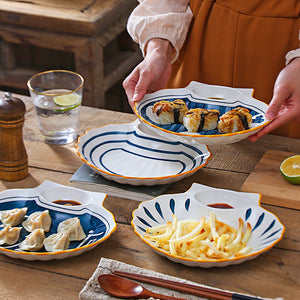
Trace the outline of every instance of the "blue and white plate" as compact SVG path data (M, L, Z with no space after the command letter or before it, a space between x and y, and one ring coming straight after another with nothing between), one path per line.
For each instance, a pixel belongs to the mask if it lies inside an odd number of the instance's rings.
M203 84L198 82L191 82L186 88L176 89L164 89L151 94L147 94L143 99L135 104L134 110L139 119L154 132L162 136L171 140L180 141L186 143L197 143L210 145L213 144L228 144L240 141L257 132L263 127L269 123L265 116L268 105L249 96L251 89L239 89L221 86ZM164 100L171 101L179 98L185 101L189 109L197 108L216 109L220 112L220 116L230 110L239 107L243 107L248 109L252 116L253 121L250 127L250 129L234 133L222 134L218 130L202 131L198 133L188 132L184 125L180 124L162 125L157 122L156 117L152 110L153 105L158 101Z
M4 254L11 257L27 260L43 260L62 259L78 255L93 248L110 237L110 236L116 229L116 223L113 214L102 206L107 194L102 193L90 192L62 185L49 181L44 181L41 185L35 188L27 189L12 189L4 191L0 193L0 210L7 210L26 207L28 208L25 218L36 211L48 210L52 221L50 231L44 234L46 237L57 232L58 224L64 220L69 218L78 217L82 227L87 237L81 241L71 241L68 250L53 252L48 252L43 248L36 252L27 252L20 249L19 244L29 233L22 226L22 224L18 225L21 229L19 240L15 245L4 245L0 246L0 253ZM4 225L0 223L0 230ZM63 205L64 202L70 205Z
M80 136L79 141L76 145L77 153L84 162L96 172L106 178L123 184L140 185L150 185L165 184L177 181L191 175L205 165L211 157L211 153L206 145L189 145L184 143L171 141L164 138L150 131L138 120L131 123L121 124L111 124L98 128L88 130L84 135Z
M206 268L211 267L222 267L233 264L238 264L255 258L259 255L269 250L282 239L285 228L276 215L264 209L260 205L261 194L239 192L228 190L214 188L194 183L186 193L162 195L149 201L143 201L133 213L132 225L136 234L159 254L175 262L181 263L190 266L197 266ZM225 223L238 230L240 217L245 223L249 222L252 228L252 233L247 245L253 249L248 254L238 257L230 257L226 259L212 260L204 260L188 259L172 255L166 251L156 247L154 243L144 238L147 228L158 226L172 220L172 215L175 214L179 220L184 220L188 219L199 220L204 216L207 221L212 210L215 213L217 220ZM220 204L218 203L226 204L234 208L214 208L207 205Z

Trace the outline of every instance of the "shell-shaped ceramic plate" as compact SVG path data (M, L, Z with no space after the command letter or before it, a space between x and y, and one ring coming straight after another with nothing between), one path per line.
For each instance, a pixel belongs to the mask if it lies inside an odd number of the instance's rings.
M176 89L164 89L151 94L147 94L143 99L135 104L134 110L139 119L145 124L154 132L162 136L171 140L180 141L186 143L197 143L210 145L213 144L228 144L240 141L257 132L263 127L269 123L265 116L268 105L250 96L253 90L249 89L239 89L221 86L203 84L198 82L191 82L186 88ZM250 129L233 133L222 134L217 129L208 131L203 131L196 133L188 132L183 124L162 125L158 123L155 115L152 111L152 108L155 103L162 100L172 101L179 98L185 101L189 109L197 108L216 109L220 112L220 116L232 109L239 107L243 107L248 109L252 116L252 122Z
M84 135L80 136L79 141L76 145L77 153L84 162L96 172L106 178L123 184L138 185L152 185L172 183L191 175L205 165L212 156L207 146L202 144L192 145L168 140L150 131L138 120L131 123L121 124L111 124L98 128L88 130Z
M19 244L29 233L23 228L22 223L17 227L22 227L18 242L13 245L4 245L0 246L0 253L4 254L13 258L28 260L43 260L62 259L78 255L93 248L110 237L110 236L116 229L116 223L113 214L102 206L107 194L102 193L90 192L62 185L49 181L44 181L40 186L30 189L13 189L4 191L0 193L0 210L7 210L24 207L28 208L25 219L32 213L38 211L48 210L52 221L50 231L44 234L46 237L57 232L57 228L59 223L69 218L78 217L82 227L87 237L80 241L71 241L68 249L63 251L51 252L47 252L44 248L35 252L27 252L20 249ZM74 205L62 205L63 202L58 200L62 200ZM0 221L0 230L4 227Z
M207 186L194 183L187 192L178 194L165 194L151 200L142 202L139 206L133 213L132 225L136 234L147 244L153 248L157 253L175 262L184 264L190 266L195 266L207 268L212 267L222 267L233 264L238 264L255 258L259 255L269 250L282 239L285 229L278 217L260 206L261 194L239 192L228 190L213 188ZM241 218L245 223L249 222L252 228L252 233L247 245L253 249L248 254L238 257L230 257L226 259L204 260L189 259L172 255L160 248L156 247L154 243L143 237L146 235L146 228L160 225L172 220L172 215L175 214L179 220L184 220L189 219L200 220L203 215L207 221L211 211L215 211L216 219L238 229L239 225L238 219ZM207 205L216 204L217 203L227 204L232 207L231 209L219 208L213 208Z

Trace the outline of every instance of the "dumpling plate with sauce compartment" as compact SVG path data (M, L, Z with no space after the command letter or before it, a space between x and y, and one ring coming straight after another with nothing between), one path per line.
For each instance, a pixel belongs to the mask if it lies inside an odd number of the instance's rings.
M176 141L180 141L184 143L205 144L209 145L216 144L228 144L240 141L257 132L269 123L265 116L268 105L252 97L253 89L240 89L222 86L213 85L209 85L197 82L191 82L186 88L172 89L165 89L147 95L140 101L135 103L134 111L140 120L154 132L170 140ZM220 112L220 116L228 111L238 107L242 107L247 108L252 116L252 122L249 129L242 131L231 133L220 133L216 128L215 130L201 131L196 133L187 131L183 124L177 124L163 125L159 124L156 116L151 109L155 103L162 100L171 101L176 99L181 99L185 101L189 109L199 108L210 109L215 109Z
M195 183L185 193L173 194L165 194L148 201L141 202L139 206L133 213L132 225L136 234L159 254L175 262L190 266L207 268L212 267L223 267L235 264L239 264L252 259L269 250L282 239L285 228L276 215L264 209L260 205L261 194L247 193L215 188ZM207 221L212 211L215 213L216 219L236 229L239 229L239 217L243 220L245 225L248 221L252 229L250 238L246 246L251 246L251 251L246 254L237 257L233 256L223 259L214 259L200 260L181 257L173 255L163 249L158 247L151 241L145 238L147 228L162 225L172 220L172 216L176 215L178 221L183 220L200 220L203 216ZM221 208L217 208L218 204Z
M89 130L79 138L79 142L76 144L77 152L82 161L86 163L93 170L107 179L115 181L122 184L139 185L149 185L166 184L178 181L192 174L201 168L206 165L211 156L211 153L205 144L191 145L176 141L167 140L161 136L149 131L147 127L138 120L131 123L119 124L110 124L97 128Z
M110 237L112 233L116 230L116 223L113 214L102 206L107 194L86 191L75 188L62 185L49 181L45 181L36 188L22 189L10 189L0 193L0 211L26 207L28 208L24 221L32 213L38 211L48 210L51 218L51 224L50 231L45 233L45 237L57 232L57 228L59 223L69 218L78 217L86 237L80 241L71 241L68 250L53 252L47 252L44 247L38 251L34 252L30 252L24 251L19 248L20 243L29 233L23 228L22 223L16 226L22 227L19 239L14 245L5 245L0 246L0 253L4 254L10 257L27 260L41 260L46 261L54 259L62 259L78 255L84 252L92 249ZM0 230L4 227L0 221Z

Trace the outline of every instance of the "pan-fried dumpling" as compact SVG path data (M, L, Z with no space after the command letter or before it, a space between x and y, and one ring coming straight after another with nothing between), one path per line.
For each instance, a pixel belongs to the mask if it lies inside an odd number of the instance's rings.
M0 232L0 245L6 244L11 245L15 244L18 241L21 229L21 227L13 227L9 225L6 225Z
M29 216L27 220L25 220L22 224L25 229L30 232L31 232L35 229L40 228L47 232L50 230L51 222L51 218L48 210L43 210L45 211L38 211L33 213Z
M81 225L80 221L78 217L73 217L75 218L70 218L65 220L61 222L58 226L57 232L67 231L68 232L70 241L79 241L85 238L86 236Z
M8 225L14 226L18 225L22 222L27 211L27 207L23 207L25 208L17 208L9 210L0 211L0 219L3 224Z
M44 240L44 246L46 250L50 252L57 251L62 251L68 249L70 243L69 236L67 231L61 231L63 232L56 233L49 236Z
M40 228L36 228L38 229L35 229L28 235L26 237L20 244L20 249L26 251L36 251L42 248L45 237L44 230Z

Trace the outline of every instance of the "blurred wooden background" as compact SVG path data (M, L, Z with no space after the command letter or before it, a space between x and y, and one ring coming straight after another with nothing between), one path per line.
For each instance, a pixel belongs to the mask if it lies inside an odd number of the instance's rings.
M44 0L33 0L29 2L9 1L0 1L0 90L10 91L28 95L26 82L33 74L50 69L64 69L76 71L82 75L85 79L83 102L84 105L127 112L131 112L122 84L123 80L141 59L141 54L139 48L131 39L126 30L127 20L131 12L138 3L136 0L56 0L52 1Z

